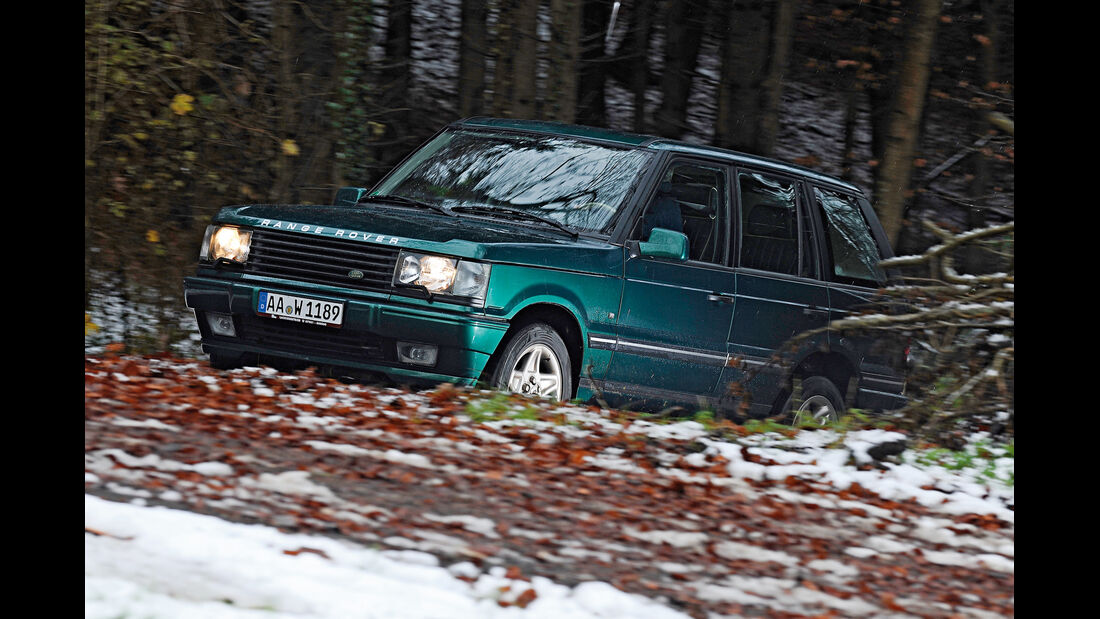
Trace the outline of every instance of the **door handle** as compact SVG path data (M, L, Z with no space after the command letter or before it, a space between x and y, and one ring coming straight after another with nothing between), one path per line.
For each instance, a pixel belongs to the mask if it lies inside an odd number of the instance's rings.
M722 303L728 303L733 304L736 297L732 295L720 293L709 293L707 299L711 301Z

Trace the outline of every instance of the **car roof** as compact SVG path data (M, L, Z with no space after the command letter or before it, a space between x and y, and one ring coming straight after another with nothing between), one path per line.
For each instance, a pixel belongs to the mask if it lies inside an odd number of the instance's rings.
M484 117L471 117L454 123L450 126L468 128L488 128L566 136L612 143L627 147L646 148L722 159L735 164L748 164L809 178L863 194L859 187L847 181L804 167L782 161L707 145L700 145L662 137L552 121L542 121Z

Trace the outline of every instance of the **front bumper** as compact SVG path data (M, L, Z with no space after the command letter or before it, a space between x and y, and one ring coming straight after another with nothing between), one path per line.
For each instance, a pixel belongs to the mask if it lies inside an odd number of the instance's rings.
M409 297L379 294L369 298L360 293L341 295L338 291L297 286L285 282L268 284L195 276L184 279L185 304L196 312L204 352L232 355L244 353L288 359L320 366L348 368L383 374L398 382L451 382L462 385L474 385L508 329L507 321L484 316L469 308L441 302L430 303ZM260 290L345 302L345 321L340 328L298 323L260 316L255 310ZM438 346L438 357L431 367L403 362L396 351L398 341ZM206 314L211 313L232 314L236 337L215 335L207 323Z

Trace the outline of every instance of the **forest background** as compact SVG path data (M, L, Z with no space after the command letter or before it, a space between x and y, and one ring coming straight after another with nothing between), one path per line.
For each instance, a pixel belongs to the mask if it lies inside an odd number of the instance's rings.
M99 327L89 318L106 297L153 311L124 318L120 344L130 353L169 351L191 337L182 301L182 278L193 271L203 230L221 206L246 203L331 203L338 186L371 186L392 166L449 121L476 115L555 120L652 134L779 158L851 180L868 190L898 254L918 254L960 232L1011 222L1014 217L1014 6L1011 0L310 0L87 0L85 4L85 336ZM950 274L995 272L998 299L1012 294L1012 243L1006 253L963 252Z

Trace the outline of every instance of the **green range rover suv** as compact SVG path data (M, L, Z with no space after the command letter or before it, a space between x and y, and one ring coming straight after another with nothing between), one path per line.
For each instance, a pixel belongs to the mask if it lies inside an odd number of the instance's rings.
M787 412L832 418L843 408L890 409L904 404L904 353L876 340L823 332L800 345L785 365L768 363L776 350L795 334L824 326L868 302L886 279L878 261L893 255L866 196L851 184L799 167L729 151L653 137L555 123L475 118L446 126L371 189L341 188L333 205L247 205L222 208L205 234L196 275L184 279L186 305L195 311L204 350L217 368L283 360L362 374L378 373L403 384L452 382L565 400L575 398L638 410L689 409L763 416Z

